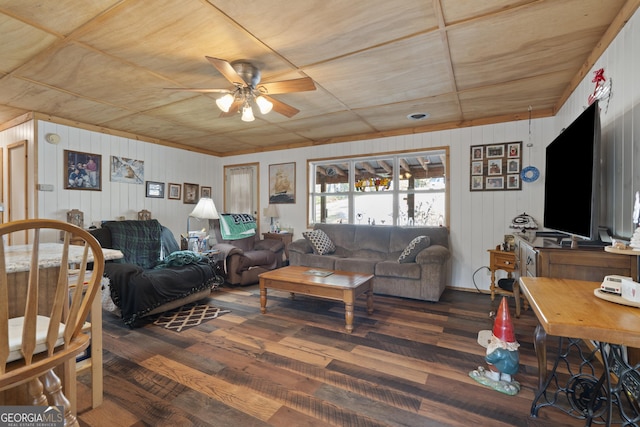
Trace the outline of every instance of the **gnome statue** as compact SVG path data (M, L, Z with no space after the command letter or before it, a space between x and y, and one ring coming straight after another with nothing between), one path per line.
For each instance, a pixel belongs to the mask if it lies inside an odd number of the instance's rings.
M508 307L507 299L505 295L501 301L492 331L484 330L478 333L478 343L487 348L485 359L488 368L480 367L468 375L481 384L508 395L516 395L520 389L520 384L511 377L517 373L519 365L519 354L518 350L519 344L516 340Z

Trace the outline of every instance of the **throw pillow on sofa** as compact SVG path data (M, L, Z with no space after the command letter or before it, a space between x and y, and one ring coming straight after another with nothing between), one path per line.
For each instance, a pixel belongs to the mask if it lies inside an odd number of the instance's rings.
M419 252L426 248L430 246L430 236L418 236L411 241L401 254L398 259L398 263L409 263L414 262Z
M328 236L324 231L317 229L319 230L315 230L307 232L303 232L303 237L307 239L312 247L315 254L321 255L330 254L335 252L336 248L334 244Z

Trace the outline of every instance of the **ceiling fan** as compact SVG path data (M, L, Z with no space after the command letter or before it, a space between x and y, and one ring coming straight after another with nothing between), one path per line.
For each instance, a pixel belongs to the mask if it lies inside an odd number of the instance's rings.
M293 117L299 110L283 102L274 99L269 95L316 90L315 84L312 79L308 77L288 80L262 83L260 69L249 61L239 61L229 62L225 60L206 56L206 59L235 87L231 89L185 88L166 88L170 90L186 91L208 93L225 93L222 97L217 99L216 103L222 111L221 117L231 116L242 109L242 121L254 121L253 110L251 104L255 102L263 115L273 110L287 117Z

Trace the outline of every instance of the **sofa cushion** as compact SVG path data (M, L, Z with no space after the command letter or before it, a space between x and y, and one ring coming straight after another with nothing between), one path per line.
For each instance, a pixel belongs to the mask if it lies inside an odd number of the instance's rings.
M313 249L314 253L320 255L330 254L335 252L336 248L334 244L324 231L318 229L311 231L301 233L308 240Z
M394 260L392 261L386 261L378 262L375 267L375 275L382 277L393 277L406 279L419 280L421 279L421 266L416 263L408 263L400 264Z
M411 241L404 250L399 257L398 260L399 263L408 263L415 262L416 257L420 251L430 246L430 238L427 236L418 236Z
M334 265L335 270L353 272L357 272L367 274L374 274L376 264L380 261L376 259L343 258L337 258Z
M274 252L267 250L255 250L245 252L240 258L240 262L238 263L238 267L236 272L239 274L246 270L257 267L269 267L276 264L276 255Z
M327 223L314 223L314 230L321 230L327 234L336 247L341 247L350 250L354 249L355 236L356 226L351 224Z

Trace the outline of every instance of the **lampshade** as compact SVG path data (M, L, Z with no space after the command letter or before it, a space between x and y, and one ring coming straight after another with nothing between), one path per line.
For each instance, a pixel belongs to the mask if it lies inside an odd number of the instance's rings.
M227 94L217 99L216 102L217 106L224 112L228 112L230 108L234 101L234 96L230 94Z
M204 219L218 219L219 215L212 199L205 197L201 197L196 206L189 216L192 217Z
M279 217L279 214L276 205L269 204L267 208L264 209L264 215L267 217L273 218L275 217Z
M250 122L255 120L255 119L251 106L247 104L246 103L244 107L243 107L241 120L246 122Z
M270 112L271 111L273 107L273 103L269 101L269 100L262 96L258 96L255 101L258 106L260 111L262 114L266 114Z

